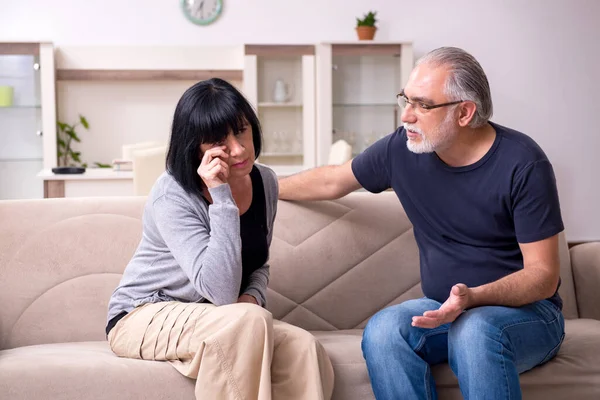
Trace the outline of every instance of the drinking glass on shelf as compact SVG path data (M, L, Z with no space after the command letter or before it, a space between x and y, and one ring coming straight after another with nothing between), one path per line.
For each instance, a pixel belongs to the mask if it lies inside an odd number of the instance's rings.
M271 135L265 135L264 140L264 146L263 151L266 153L270 153L274 152L274 137L271 133Z
M355 147L356 139L356 133L354 132L348 132L347 136L347 140L346 140L353 148Z
M273 131L271 135L271 143L269 152L274 154L279 152L280 150L280 146L279 131Z
M295 154L302 154L303 152L303 140L301 131L297 130L294 136L291 148L291 152Z
M288 151L289 144L287 143L286 136L287 136L285 131L274 131L273 137L274 139L274 143L273 150L271 150L275 153L283 153L287 151Z
M286 131L280 131L279 134L279 152L283 153L287 153L289 150L289 142Z

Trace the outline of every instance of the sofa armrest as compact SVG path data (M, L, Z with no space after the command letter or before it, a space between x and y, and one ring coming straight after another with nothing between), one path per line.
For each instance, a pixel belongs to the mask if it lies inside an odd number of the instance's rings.
M570 255L573 272L575 291L580 318L590 318L600 320L600 242L592 242L573 246L570 251Z

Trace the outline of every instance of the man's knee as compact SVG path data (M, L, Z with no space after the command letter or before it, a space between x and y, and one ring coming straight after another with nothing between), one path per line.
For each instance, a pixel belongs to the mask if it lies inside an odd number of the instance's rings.
M464 313L451 324L448 335L449 359L467 358L473 362L480 357L487 357L491 352L493 346L495 351L504 345L503 334L501 327L496 322L489 312L489 307L480 307Z
M363 351L371 351L375 350L388 351L388 346L397 346L397 342L410 342L410 335L414 334L416 329L411 325L413 316L420 315L427 309L435 309L436 304L426 305L422 303L429 300L411 300L401 304L385 308L374 315L368 322L363 334L363 339L362 343Z

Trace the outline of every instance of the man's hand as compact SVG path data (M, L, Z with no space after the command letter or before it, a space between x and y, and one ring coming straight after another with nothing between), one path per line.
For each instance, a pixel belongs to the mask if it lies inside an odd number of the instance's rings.
M427 311L421 316L414 316L412 320L412 326L432 329L440 326L444 324L453 322L468 306L470 303L470 290L466 285L461 283L453 286L449 297L441 306L438 310Z
M242 294L238 299L237 303L251 303L257 305L258 305L258 301L257 300L254 296L246 294Z

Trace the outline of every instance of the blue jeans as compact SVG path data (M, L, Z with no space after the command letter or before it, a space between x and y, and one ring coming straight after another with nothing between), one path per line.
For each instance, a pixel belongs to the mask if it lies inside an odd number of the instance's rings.
M497 306L487 306L470 309L462 314L452 323L432 329L417 328L411 325L412 317L422 315L425 311L438 309L442 304L427 298L408 301L382 310L370 319L363 334L362 347L374 393L378 400L419 399L438 399L430 366L448 361L457 378L464 399L512 399L521 399L519 374L547 361L556 355L564 337L564 319L561 311L551 301L545 300L517 308Z

